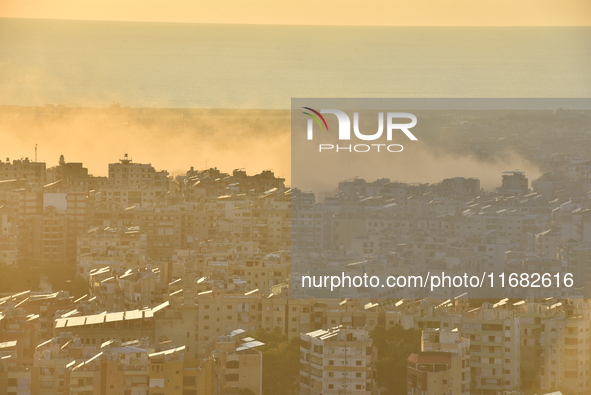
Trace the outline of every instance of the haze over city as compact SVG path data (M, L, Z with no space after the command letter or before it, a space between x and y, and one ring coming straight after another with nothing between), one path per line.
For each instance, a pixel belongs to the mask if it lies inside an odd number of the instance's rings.
M223 0L150 2L135 0L0 0L0 393L14 395L587 395L591 393L591 138L591 3L587 0ZM392 111L416 124L391 124ZM382 101L383 107L361 106Z

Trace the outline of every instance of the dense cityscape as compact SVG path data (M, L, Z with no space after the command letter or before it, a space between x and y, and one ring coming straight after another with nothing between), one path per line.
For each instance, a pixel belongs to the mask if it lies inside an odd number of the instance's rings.
M510 127L492 141L483 134L475 134L469 144L442 143L487 162L509 145L538 166L544 175L530 181L526 173L513 169L497 174L496 188L483 189L478 178L454 177L435 183L408 183L388 179L340 181L334 190L322 194L289 187L269 169L250 176L244 168L227 173L213 166L199 171L195 166L175 177L149 163L135 163L129 154L108 164L107 176L91 176L84 164L59 157L54 165L28 158L0 160L0 386L10 395L96 395L349 394L467 395L544 394L582 395L591 393L591 307L583 287L591 275L591 133L583 115L554 110L553 126L543 133L527 119L520 134ZM334 272L378 275L444 271L450 273L483 270L522 272L574 273L577 286L568 289L536 290L520 295L504 290L487 298L471 298L469 290L446 287L433 292L423 289L340 289L333 292L302 288L302 275ZM482 122L450 116L449 124L488 129ZM560 119L582 118L569 130ZM537 139L528 139L528 128L537 133ZM551 143L560 134L560 144Z

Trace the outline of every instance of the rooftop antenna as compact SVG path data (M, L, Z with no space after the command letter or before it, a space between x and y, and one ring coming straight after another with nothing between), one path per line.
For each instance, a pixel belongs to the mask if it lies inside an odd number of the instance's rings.
M35 162L37 162L37 144L35 144Z

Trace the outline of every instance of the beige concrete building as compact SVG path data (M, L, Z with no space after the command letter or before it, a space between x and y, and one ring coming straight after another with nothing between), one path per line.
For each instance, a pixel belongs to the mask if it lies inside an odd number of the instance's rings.
M206 358L198 360L186 358L184 351L186 347L182 346L148 354L149 360L149 364L148 368L149 374L149 383L148 394L153 395L214 395L216 377L215 374L215 361L211 358Z
M470 371L470 341L462 337L457 329L450 331L431 330L422 331L421 353L409 355L407 371L407 395L437 395L441 394L460 395L470 395L471 376Z
M326 330L319 330L312 332L300 334L300 395L336 395L342 393L353 395L371 395L374 384L373 377L373 359L377 354L372 345L372 341L366 329L346 329L339 326Z
M549 392L559 390L570 394L581 395L591 393L591 311L586 303L579 302L578 305L572 305L558 317L543 320L540 340L542 348L541 389Z
M10 395L30 395L34 394L33 389L34 388L33 381L33 374L31 369L25 367L21 360L10 358L0 358L0 387L5 394Z
M0 264L11 266L17 265L18 249L18 233L17 220L11 213L7 207L0 203Z
M215 393L218 395L227 395L238 394L240 390L247 389L251 390L256 395L262 395L262 370L263 358L262 353L256 349L265 344L252 338L241 336L242 330L233 331L231 336L223 336L216 339L213 344L212 356L217 361L215 369L216 384L215 385Z
M445 351L423 351L416 354L412 354L408 357L407 368L407 395L450 395L470 393L462 390L461 369L461 357Z
M0 181L13 179L18 180L22 180L28 183L32 183L40 185L44 185L46 181L46 164L43 162L35 162L31 161L27 158L12 161L12 164L8 158L4 161L0 160Z
M144 267L146 266L147 250L147 235L137 227L121 228L93 228L77 238L77 275L88 280L91 270L98 269L108 266L114 268L130 269Z
M549 310L547 306L541 303L523 300L514 303L513 308L518 309L520 317L520 340L521 344L520 348L521 358L521 389L525 391L535 391L540 388L540 380L541 366L543 362L543 348L540 341L543 327L543 319L553 315L556 311L555 309Z
M471 372L473 387L470 394L495 395L500 391L514 391L519 389L521 384L520 323L520 318L512 315L505 305L494 305L490 303L484 303L482 307L473 312L462 317L461 331L462 335L470 340Z
M124 157L117 163L113 163L109 164L108 181L109 185L117 187L128 187L135 188L152 187L157 188L163 191L168 191L168 171L156 171L151 164L146 164L134 163L126 153Z

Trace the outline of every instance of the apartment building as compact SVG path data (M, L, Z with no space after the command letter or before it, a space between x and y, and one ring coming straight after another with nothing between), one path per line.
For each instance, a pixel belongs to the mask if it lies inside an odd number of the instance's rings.
M12 163L8 157L5 161L0 160L0 181L5 180L21 180L27 183L37 184L43 186L46 182L46 164L43 162L36 162L32 161L27 158L12 161Z
M512 315L504 304L498 304L484 303L482 307L462 317L461 331L462 335L470 340L470 357L471 375L474 386L470 390L472 394L485 395L495 395L500 391L514 391L519 389L521 384L520 318Z
M449 395L467 393L462 391L461 370L461 357L448 352L440 351L423 351L416 354L412 354L408 357L407 368L407 395L436 395L434 394Z
M458 330L444 331L429 329L422 332L421 353L409 355L407 369L407 395L437 395L441 394L458 395L470 395L471 378L470 373L470 342L468 338L463 338Z
M16 220L7 207L0 203L0 264L9 266L13 266L17 264L18 250L18 229Z
M216 395L229 395L238 394L242 389L247 389L256 395L262 395L262 373L263 357L261 352L257 350L263 343L250 337L244 337L242 330L234 330L230 335L218 337L213 343L211 355L217 362L215 366L215 375L216 379L215 388Z
M543 320L540 341L542 347L541 389L548 391L560 390L577 395L587 394L591 392L591 311L588 304L579 302L573 305L568 304L559 316ZM562 302L558 302L551 306L557 308L561 307Z
M93 228L77 238L77 275L88 280L91 271L97 269L108 266L115 268L138 268L146 266L147 252L147 237L146 233L141 231L139 227L135 227L115 228L108 227L104 228Z
M367 330L339 326L326 330L320 330L300 334L300 395L336 395L342 393L353 395L370 395L374 385L372 360L377 354Z
M153 187L163 191L168 191L168 172L164 170L162 171L156 171L154 167L150 164L134 163L129 157L127 153L118 163L110 163L108 173L108 184L111 186L127 188Z
M29 368L24 366L24 361L8 356L0 357L0 388L8 395L32 395L35 387L33 383L32 370Z

